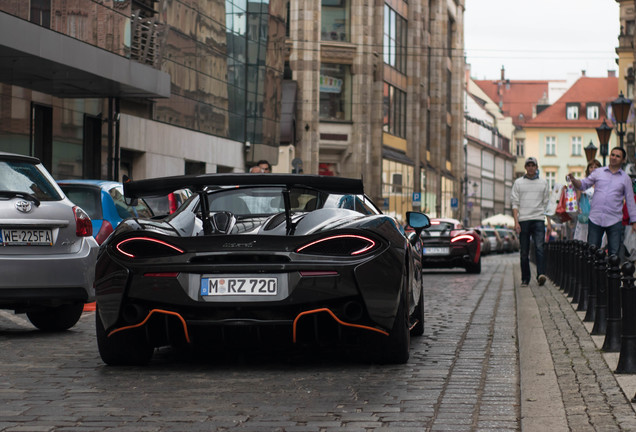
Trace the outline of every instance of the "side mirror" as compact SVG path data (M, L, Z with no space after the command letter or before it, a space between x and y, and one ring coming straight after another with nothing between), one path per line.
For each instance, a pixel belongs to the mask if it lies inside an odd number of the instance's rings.
M431 226L430 220L428 216L422 213L418 212L407 212L406 214L407 224L413 228L417 234L418 239L423 229L425 229Z

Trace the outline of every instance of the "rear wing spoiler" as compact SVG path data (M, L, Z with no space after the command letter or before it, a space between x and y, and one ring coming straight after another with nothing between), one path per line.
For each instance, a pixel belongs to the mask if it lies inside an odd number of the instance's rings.
M303 187L331 193L356 194L364 194L362 179L356 179L328 176L293 174L224 173L220 174L187 175L147 179L134 181L125 176L123 180L124 196L133 199L149 196L165 195L179 189L189 189L194 193L199 193L207 187L224 186L282 186L289 190L293 187Z

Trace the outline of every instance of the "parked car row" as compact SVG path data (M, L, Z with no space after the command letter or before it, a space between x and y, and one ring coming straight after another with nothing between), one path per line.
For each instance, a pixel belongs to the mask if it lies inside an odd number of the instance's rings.
M520 247L518 235L514 230L507 228L480 227L474 229L482 234L482 244L488 244L483 248L489 250L483 254L492 253L510 253L519 251Z

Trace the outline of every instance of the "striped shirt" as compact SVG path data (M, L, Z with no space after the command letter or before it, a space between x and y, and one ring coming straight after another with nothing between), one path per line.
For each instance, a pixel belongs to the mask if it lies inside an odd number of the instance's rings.
M539 178L529 179L525 175L515 180L512 188L511 195L512 208L518 210L518 221L541 220L542 222L545 218L545 212L550 196L550 190L548 182L544 179Z

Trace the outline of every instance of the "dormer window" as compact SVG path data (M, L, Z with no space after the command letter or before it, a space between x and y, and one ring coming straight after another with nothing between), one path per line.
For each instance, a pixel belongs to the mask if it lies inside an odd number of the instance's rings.
M586 107L586 116L587 120L598 120L600 116L600 104L598 103L588 103Z
M566 106L566 116L567 120L577 120L579 117L579 104L577 103L567 103Z

